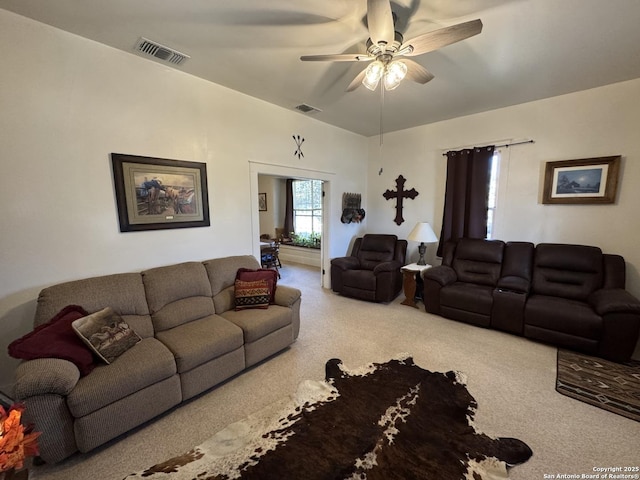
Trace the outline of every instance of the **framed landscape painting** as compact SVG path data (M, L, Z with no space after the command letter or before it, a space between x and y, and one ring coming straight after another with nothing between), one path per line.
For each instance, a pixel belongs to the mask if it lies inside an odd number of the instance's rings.
M202 163L111 153L115 192L121 232L210 226L207 185L206 164Z
M603 157L574 160L547 162L545 166L545 172L543 196L542 204L602 204L615 202L619 171L620 156Z

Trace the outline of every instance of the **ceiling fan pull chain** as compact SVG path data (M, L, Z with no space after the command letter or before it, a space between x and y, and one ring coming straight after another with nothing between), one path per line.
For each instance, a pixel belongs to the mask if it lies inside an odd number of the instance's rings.
M384 145L383 144L383 119L384 97L384 92L385 90L381 81L380 86L380 93L381 91L380 98L381 96L380 103L380 117L379 121L380 125L380 146Z
M380 116L379 120L380 126L380 137L379 148L380 164L380 168L378 173L379 177L383 172L383 118L384 96L384 88L381 82L380 85L380 110L379 114Z

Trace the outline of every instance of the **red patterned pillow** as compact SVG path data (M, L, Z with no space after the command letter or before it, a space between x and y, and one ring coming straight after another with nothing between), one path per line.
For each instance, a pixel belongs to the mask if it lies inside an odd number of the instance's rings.
M246 268L241 268L237 270L236 280L251 281L266 280L268 284L270 295L269 304L275 304L275 293L277 285L278 274L277 271L270 269L260 269L254 270Z
M235 310L240 310L254 308L260 308L264 309L268 308L270 295L267 281L265 280L251 281L247 282L240 280L235 280Z
M64 308L49 321L37 327L33 331L14 341L8 347L8 354L15 358L27 360L42 358L58 358L70 361L76 365L80 371L81 376L86 375L92 371L95 366L94 359L92 352L77 336L71 326L72 322L89 314L82 307L75 305L70 305Z

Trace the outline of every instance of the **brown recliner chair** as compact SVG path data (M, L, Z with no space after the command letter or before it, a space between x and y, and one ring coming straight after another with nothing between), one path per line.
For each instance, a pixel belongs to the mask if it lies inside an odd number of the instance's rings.
M343 295L373 302L390 302L396 297L402 288L402 274L400 269L405 263L407 240L399 240L396 235L374 234L369 234L356 239L350 256L331 259L331 281L333 290Z

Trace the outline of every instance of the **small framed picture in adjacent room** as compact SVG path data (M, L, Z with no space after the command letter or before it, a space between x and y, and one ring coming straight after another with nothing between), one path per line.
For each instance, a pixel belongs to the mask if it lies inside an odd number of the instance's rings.
M265 193L259 193L258 196L258 201L259 211L267 211L267 194Z

